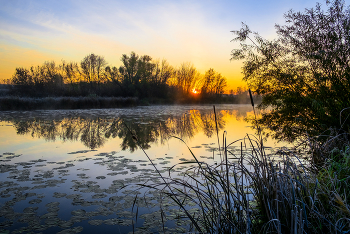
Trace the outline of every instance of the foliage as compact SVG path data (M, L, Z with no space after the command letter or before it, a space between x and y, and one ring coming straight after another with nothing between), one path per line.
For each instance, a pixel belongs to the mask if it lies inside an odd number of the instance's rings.
M91 54L87 56L81 61L81 68L83 79L87 82L91 84L94 82L100 83L102 79L104 70L105 66L106 68L107 63L103 57L93 54Z
M55 62L46 62L41 66L36 67L32 66L29 70L24 68L16 68L15 74L12 78L11 83L18 85L19 92L23 94L30 94L36 92L38 96L45 92L54 94L59 95L61 91L63 84L63 77L59 72L56 66Z
M166 98L168 89L167 82L169 78L173 75L173 69L164 59L160 65L158 61L153 62L151 57L147 55L141 56L136 55L134 52L131 52L130 56L123 54L121 59L123 64L119 69L120 82L123 88L123 92L130 96L138 96L142 98L149 97L153 95L160 98Z
M276 25L278 38L274 40L263 39L258 33L253 33L244 23L242 29L233 32L237 37L233 40L242 42L239 49L232 50L232 59L244 59L243 73L249 87L257 93L264 96L259 108L265 110L272 107L272 111L264 113L256 123L272 131L273 136L278 139L293 141L298 138L318 135L326 131L331 127L335 129L349 131L350 121L344 121L349 112L344 110L341 122L340 112L350 106L350 59L349 55L350 47L350 19L349 8L345 6L343 0L335 0L326 2L327 10L323 10L318 3L315 8L307 9L304 13L291 11L285 14L286 22L284 26Z
M22 68L17 68L11 80L11 84L13 84L13 94L24 96L40 97L45 96L87 96L91 95L108 96L137 97L141 99L155 98L182 102L195 101L199 101L205 98L211 98L211 100L220 100L220 95L224 93L226 86L226 78L212 69L208 70L214 74L213 79L208 79L200 74L192 64L188 63L182 63L178 68L174 68L164 58L162 61L154 60L148 55L139 56L135 52L131 52L130 55L124 54L121 57L122 66L118 67L108 65L107 61L101 56L92 53L88 55L79 63L62 61L58 66L53 62L45 62L42 66L32 67L30 69ZM198 90L203 90L203 94L198 93L194 96L193 89Z
M222 94L227 84L226 85L226 80L225 78L221 76L221 74L214 71L212 68L207 71L206 72L203 79L203 84L201 90L202 94L206 96L212 97L213 96Z
M341 136L335 137L330 137L330 141L342 141L333 143L345 143L342 148L335 148L330 152L331 158L327 163L317 170L312 162L304 163L299 153L291 149L271 150L264 146L261 136L249 136L226 145L226 138L223 134L223 145L219 145L216 156L217 163L211 165L198 159L188 146L189 154L194 158L190 161L183 162L169 168L169 176L165 176L159 173L162 182L154 183L140 184L141 186L151 188L162 192L173 200L185 214L186 218L191 221L195 232L204 233L341 233L349 233L350 214L348 181L350 177L350 141L344 142ZM179 176L172 173L177 166L185 165L194 165ZM319 152L317 147L326 147L325 144L315 145L310 142L310 151ZM186 209L186 203L196 204L197 209ZM134 141L139 144L136 135ZM241 143L239 148L237 144Z
M172 199L186 213L185 217L191 220L194 231L201 233L338 233L347 233L349 222L350 209L347 198L349 194L346 184L350 175L348 165L343 165L333 161L318 174L309 166L301 161L296 152L286 149L269 152L260 139L252 136L247 137L227 145L224 137L224 144L220 151L220 158L216 164L211 165L198 160L189 147L189 154L193 156L193 160L180 163L170 168L168 177L160 174L162 182L141 185L161 191ZM180 176L169 173L176 167L184 164L193 166ZM343 172L341 177L334 176L336 167L341 167ZM197 209L186 210L186 203L196 204ZM241 148L234 150L229 146L241 142ZM343 159L349 162L349 153L347 149Z

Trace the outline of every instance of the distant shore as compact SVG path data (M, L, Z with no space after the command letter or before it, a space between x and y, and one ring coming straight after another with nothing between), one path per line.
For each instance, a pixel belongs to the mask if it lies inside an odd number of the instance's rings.
M130 97L47 97L41 98L23 97L9 96L5 96L0 98L0 111L21 110L38 110L42 109L46 110L63 109L77 109L116 108L134 106L140 105L138 98Z
M170 104L248 104L248 101L243 103L231 97L229 98L223 98L219 100L205 101L189 100L185 99L181 100L155 99L140 99L136 97L102 97L98 96L76 97L46 97L40 98L28 97L6 96L0 96L0 111L23 110L45 110L68 109L89 109L112 108L118 108L149 105Z

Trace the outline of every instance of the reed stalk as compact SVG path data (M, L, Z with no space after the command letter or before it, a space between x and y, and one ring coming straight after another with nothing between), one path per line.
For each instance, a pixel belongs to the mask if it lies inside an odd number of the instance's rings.
M288 148L267 152L268 148L263 145L262 137L249 135L227 145L226 133L224 133L222 147L218 146L221 155L219 163L211 165L198 159L187 145L189 152L193 158L194 162L182 162L170 168L167 178L160 174L164 183L152 184L147 186L161 191L175 201L191 221L196 233L289 233L293 234L306 233L348 233L350 221L350 206L348 205L350 194L347 184L350 179L350 145L348 141L346 150L333 152L333 158L316 171L312 161L303 161L297 151ZM185 172L183 177L179 178L169 172L181 164L193 164L194 169ZM335 141L336 137L331 137L328 144L318 145L314 142L309 142L311 155L316 154L328 147L331 141ZM192 213L185 208L188 201L195 203L200 212ZM240 144L240 150L231 150L230 146ZM323 155L324 158L330 157L331 153L327 156ZM174 137L185 143L181 138Z

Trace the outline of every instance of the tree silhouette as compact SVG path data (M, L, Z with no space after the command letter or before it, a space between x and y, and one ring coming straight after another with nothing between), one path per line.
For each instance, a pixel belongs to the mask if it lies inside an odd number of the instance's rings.
M323 11L319 3L315 8L308 9L304 12L289 11L285 16L286 22L285 26L276 25L278 39L272 40L266 40L256 33L252 34L251 30L245 25L239 30L234 32L237 37L233 40L244 42L240 48L232 51L232 59L245 59L243 68L244 80L248 82L249 87L257 93L263 95L262 102L259 107L264 110L273 107L271 111L264 113L256 123L271 131L275 138L293 141L298 138L317 135L326 132L330 127L340 130L350 131L350 121L344 122L344 116L341 120L341 113L346 116L350 113L344 108L350 107L350 21L349 8L344 6L344 1L338 0L326 1L327 10Z
M227 84L226 79L226 78L221 75L221 74L214 71L212 68L207 71L206 72L203 78L201 92L203 96L207 98L210 97L217 96L224 93L224 90Z
M103 75L104 70L107 64L107 63L103 57L101 56L96 55L92 53L84 58L81 62L81 67L83 75L88 83L90 83L92 88L92 83L95 82L100 83Z
M121 57L122 65L118 68L114 66L107 66L107 63L103 57L92 53L84 57L80 63L62 61L58 66L53 62L46 62L40 66L32 67L29 69L21 68L17 68L11 80L11 84L15 85L12 89L12 94L24 96L111 96L135 97L146 100L150 99L174 102L178 101L184 102L200 101L202 96L208 99L217 99L223 93L226 86L226 79L212 69L213 74L212 78L204 81L202 76L191 63L182 63L178 68L174 68L164 58L162 61L154 60L148 55L139 56L134 51L128 55L124 53ZM202 89L204 95L193 95L194 88L198 91Z

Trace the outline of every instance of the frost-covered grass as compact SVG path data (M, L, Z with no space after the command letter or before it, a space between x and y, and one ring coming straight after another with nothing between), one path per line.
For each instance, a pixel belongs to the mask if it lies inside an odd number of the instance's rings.
M21 97L9 96L0 97L0 111L15 110L26 110L49 109L74 109L97 108L113 108L131 106L135 106L138 102L138 98L128 97L101 97L97 96L81 97L55 97L35 98Z
M224 133L222 142L218 140L218 151L221 159L212 165L200 160L188 146L189 154L193 157L192 161L182 162L170 168L168 176L159 175L162 180L158 183L139 184L140 185L160 191L172 199L184 213L183 219L190 220L194 231L198 233L322 233L350 233L350 191L348 184L350 177L350 138L348 134L335 134L335 136L329 136L327 141L314 140L310 138L306 140L308 148L300 153L299 151L287 149L273 150L269 153L269 147L265 147L260 134L256 136L249 136L228 144ZM182 164L193 165L192 169L185 171L181 178L172 174L172 169ZM239 149L232 149L231 146L241 143ZM195 209L186 207L189 203L194 204ZM136 135L134 140L138 143Z

